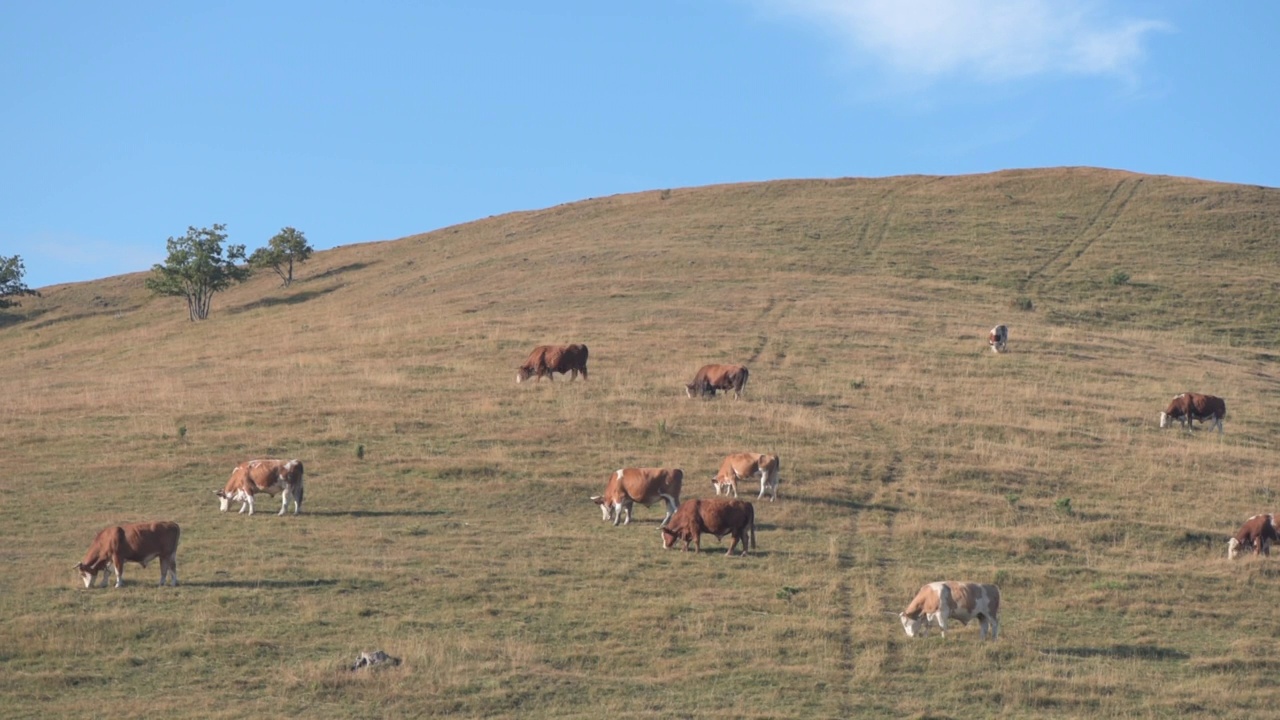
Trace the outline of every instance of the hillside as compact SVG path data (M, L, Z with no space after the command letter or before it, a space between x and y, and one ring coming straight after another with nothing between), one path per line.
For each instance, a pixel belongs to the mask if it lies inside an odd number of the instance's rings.
M323 717L430 715L554 717L705 716L729 703L741 717L838 717L854 715L1247 716L1269 707L1278 621L1261 593L1280 573L1269 559L1225 562L1225 539L1251 513L1274 510L1277 462L1280 190L1069 167L971 176L789 181L642 192L505 215L398 240L316 252L289 289L267 274L215 297L210 320L191 324L179 299L149 297L142 273L50 288L0 317L4 456L0 533L11 550L11 582L0 586L0 690L16 714L241 717L277 712ZM719 459L741 449L782 456L781 500L758 503L760 553L744 559L661 551L657 508L638 508L630 527L612 528L588 499L618 466L680 466L686 471L685 497L706 497ZM127 568L125 589L83 590L70 569L102 526L164 518L183 525L178 588L155 589L157 568ZM894 617L922 583L942 578L998 582L1007 596L1000 641L982 646L972 626L947 639L907 640ZM265 497L254 517L218 513L214 495L239 459L298 456L308 467L304 515L279 519ZM580 341L590 345L590 382L515 385L513 371L535 343ZM1215 393L1229 404L1225 435L1157 430L1154 419L1171 395L1187 390ZM753 370L744 400L688 401L682 387L703 362L745 362ZM360 650L378 647L406 659L401 669L365 675L342 670ZM1010 353L987 351L984 333L998 321L1010 325Z

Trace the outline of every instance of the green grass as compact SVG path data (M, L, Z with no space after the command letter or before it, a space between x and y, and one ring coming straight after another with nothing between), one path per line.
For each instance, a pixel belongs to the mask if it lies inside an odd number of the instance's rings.
M1280 191L1089 169L1062 169L952 178L796 181L637 193L497 217L393 242L352 245L316 254L287 290L268 274L216 297L209 321L190 324L180 300L147 297L139 274L50 288L2 317L0 535L9 551L7 582L0 584L0 688L5 716L386 717L705 717L973 716L1250 717L1270 710L1279 624L1268 600L1280 571L1270 560L1225 561L1225 539L1251 513L1275 510L1280 319L1274 282ZM726 453L743 450L778 453L782 463L780 501L757 503L759 553L732 559L711 539L700 555L661 550L657 508L638 508L630 527L612 528L588 499L622 465L682 466L686 498L711 495L710 477ZM83 590L71 568L100 527L152 518L180 522L179 588L157 589L158 568L127 567L125 589ZM973 626L948 639L908 640L894 618L921 584L943 578L1000 583L1005 599L1000 641L981 644ZM237 461L258 456L302 457L309 473L303 516L279 518L265 497L254 517L218 513L215 496ZM591 381L515 385L514 370L535 343L587 342ZM1226 435L1157 430L1155 418L1170 396L1191 389L1227 398ZM704 362L747 362L752 372L744 400L688 401L682 386ZM345 671L360 650L377 648L405 659L402 667L366 674ZM1009 354L990 353L985 332L1001 321L1010 325Z

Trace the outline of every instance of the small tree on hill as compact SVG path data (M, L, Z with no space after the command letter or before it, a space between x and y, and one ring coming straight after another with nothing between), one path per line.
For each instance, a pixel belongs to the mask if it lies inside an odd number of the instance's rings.
M21 305L18 301L10 298L26 295L32 295L39 296L38 292L27 287L23 281L25 273L25 268L19 255L15 255L10 257L0 256L0 309Z
M285 227L276 235L270 239L268 247L256 249L249 258L249 265L254 268L269 268L281 277L284 286L288 287L293 280L294 265L303 263L309 258L313 251L302 232L291 227Z
M189 227L186 236L179 238L167 238L168 257L165 263L153 265L152 274L145 282L146 288L159 295L180 296L185 297L191 321L206 319L210 310L212 295L248 278L250 274L249 268L236 265L236 260L245 260L244 245L228 245L224 254L223 243L227 237L224 224L214 224L212 229Z

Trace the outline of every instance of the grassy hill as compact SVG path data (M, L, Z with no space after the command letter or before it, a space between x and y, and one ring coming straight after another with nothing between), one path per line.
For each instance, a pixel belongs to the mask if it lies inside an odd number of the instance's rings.
M354 245L316 253L289 289L267 274L215 297L211 319L191 324L179 299L148 296L142 273L50 288L0 317L2 476L0 532L11 557L0 595L0 693L12 715L246 717L277 713L313 716L703 717L725 707L739 717L946 716L1245 716L1271 709L1280 624L1269 598L1280 571L1270 560L1225 561L1225 540L1249 514L1275 510L1280 396L1279 190L1071 167L973 176L792 181L648 191L505 215L391 242ZM630 527L609 527L589 499L618 466L680 466L686 471L685 497L707 496L719 459L735 450L775 451L782 459L781 500L757 503L759 554L743 559L662 551L655 509L639 508ZM180 522L179 588L156 589L159 569L128 566L124 590L83 590L71 568L100 527L149 518ZM894 617L921 584L942 578L1000 583L1006 597L1000 641L981 645L974 626L943 640L908 640ZM265 497L255 517L218 513L214 495L238 460L265 456L301 457L309 470L303 516L278 518ZM535 343L587 342L592 380L515 386L514 370ZM1157 430L1156 416L1171 396L1189 389L1227 399L1226 435ZM688 401L682 386L704 362L745 362L753 370L744 400ZM344 672L362 648L403 657L401 668L370 674ZM987 351L984 333L1000 321L1010 326L1010 353Z

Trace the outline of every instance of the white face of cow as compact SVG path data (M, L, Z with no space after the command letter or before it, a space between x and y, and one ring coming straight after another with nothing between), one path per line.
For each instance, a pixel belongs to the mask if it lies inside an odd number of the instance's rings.
M915 619L912 619L901 613L899 615L900 621L908 637L914 638L924 635L927 619L923 614Z
M1167 413L1161 412L1160 414L1159 427L1163 429L1164 428L1168 428L1171 424L1172 419Z
M228 511L231 499L230 497L226 495L224 491L218 490L220 491L214 491L219 499L220 511L224 512Z
M96 581L98 573L87 570L83 564L77 564L76 569L80 575L85 588L92 588L95 581ZM102 570L105 577L106 569L105 565ZM106 579L104 576L104 585Z

